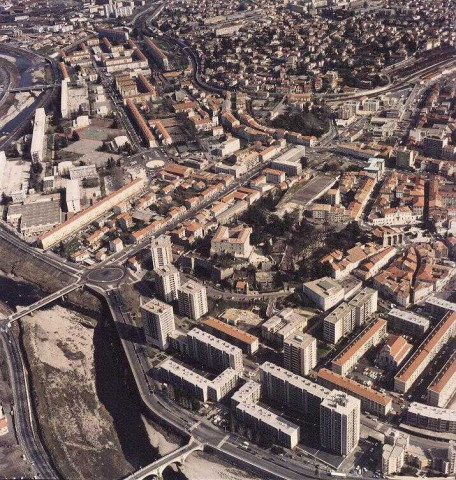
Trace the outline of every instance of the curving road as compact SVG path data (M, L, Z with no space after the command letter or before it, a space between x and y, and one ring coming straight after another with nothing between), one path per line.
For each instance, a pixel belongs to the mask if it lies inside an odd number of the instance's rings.
M43 447L34 427L32 407L30 402L26 372L22 359L20 349L13 335L8 332L2 331L0 334L8 365L10 381L12 387L14 398L14 407L13 405L15 429L20 444L24 450L24 454L32 465L36 473L39 478L48 479L57 479L59 478L53 467L47 454Z

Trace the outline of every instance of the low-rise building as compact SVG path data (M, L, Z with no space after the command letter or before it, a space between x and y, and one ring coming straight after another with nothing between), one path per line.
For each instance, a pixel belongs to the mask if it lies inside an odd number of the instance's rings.
M439 407L446 407L456 391L456 352L453 353L428 387L427 392L427 403L432 406Z
M303 287L304 294L310 298L318 307L324 311L326 311L340 303L344 298L344 289L340 284L330 277L323 277L319 279L305 283Z
M346 375L356 364L363 355L373 346L378 344L386 334L387 325L387 321L379 318L371 323L356 337L334 358L331 365L333 371L341 375Z
M242 349L243 353L250 355L254 354L259 349L259 341L257 337L219 320L212 317L209 317L202 322L202 327L211 334L236 346Z
M321 368L317 374L317 381L322 385L328 389L335 389L345 392L361 401L361 406L362 410L379 416L386 417L391 410L392 406L392 399L377 391L363 385L347 377L338 374L326 368Z
M413 348L411 344L407 342L405 338L401 336L391 335L390 336L387 341L378 354L376 361L380 367L395 370L400 366Z

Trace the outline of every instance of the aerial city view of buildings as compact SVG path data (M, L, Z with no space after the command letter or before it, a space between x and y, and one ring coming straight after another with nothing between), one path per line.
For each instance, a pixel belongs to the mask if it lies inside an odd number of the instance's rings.
M0 239L22 255L21 262L40 262L72 279L32 305L1 315L0 324L3 346L0 351L15 401L0 397L0 437L14 432L35 478L60 478L58 453L48 447L48 436L36 435L26 370L17 323L26 322L25 317L75 290L92 292L104 301L114 322L144 410L166 429L183 438L180 447L126 478L160 478L169 464L183 465L188 454L201 449L261 478L375 478L397 476L455 476L456 472L456 1L452 0L260 0L244 1L54 0L5 1L0 6Z

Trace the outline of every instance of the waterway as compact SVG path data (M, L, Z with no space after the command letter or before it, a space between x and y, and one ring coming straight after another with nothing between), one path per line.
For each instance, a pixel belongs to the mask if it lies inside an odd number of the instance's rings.
M40 71L44 71L45 66L45 62L40 60L34 61L12 52L7 52L3 50L0 50L0 57L14 64L18 70L20 75L20 80L19 87L27 87L35 85L38 82L34 82L34 73ZM1 128L0 135L7 135L13 132L19 125L25 121L28 117L37 107L40 101L41 97L44 93L37 95L33 102L25 108L22 109Z
M110 413L126 459L137 469L158 459L157 451L150 446L141 418L140 400L134 388L132 375L127 374L126 360L120 351L122 347L119 341L115 327L106 319L99 322L94 332L95 356L95 379L99 400L103 403ZM32 304L45 296L39 287L19 279L8 277L0 272L0 304L6 304L11 310ZM186 476L169 468L163 474L163 480L186 480Z

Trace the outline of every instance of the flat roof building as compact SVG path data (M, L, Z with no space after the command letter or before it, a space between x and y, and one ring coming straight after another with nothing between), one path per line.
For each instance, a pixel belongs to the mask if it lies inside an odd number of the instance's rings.
M396 308L393 308L388 314L388 318L392 324L394 329L405 333L409 335L413 335L419 337L423 335L429 329L430 325L430 321L426 318L409 311Z
M208 312L206 287L192 280L191 280L178 288L178 296L179 312L182 316L186 316L194 320L197 320Z
M161 378L171 386L180 388L189 393L192 397L204 402L208 400L219 402L235 388L239 380L239 372L232 369L227 369L212 381L169 358L159 366Z
M243 359L241 349L210 334L198 328L195 328L188 333L187 338L189 353L192 358L216 372L220 372L228 368L232 368L237 371L243 370Z
M323 277L319 279L305 283L303 287L304 294L310 298L318 307L324 311L326 311L335 306L339 303L344 300L344 288L336 281L329 277Z
M416 427L432 431L446 433L456 434L456 410L452 409L448 409L425 405L417 402L412 402L407 410L406 423Z
M46 116L44 108L37 108L35 112L33 132L32 137L32 141L30 151L32 162L33 163L43 162L45 157L46 143L45 135L46 127Z
M285 340L295 333L297 333L307 326L308 318L295 311L293 308L286 308L264 322L261 327L262 331L262 335L264 339L276 345L280 348L282 348Z
M281 406L287 407L294 411L307 416L313 420L318 420L319 416L321 402L327 397L330 391L322 386L315 383L291 372L270 362L265 362L260 367L260 376L263 395L274 403Z
M324 339L329 342L335 344L342 338L352 332L355 328L365 324L369 317L377 311L378 303L378 293L376 290L366 287L357 294L348 302L341 303L324 319L323 328Z
M144 330L147 342L156 346L162 350L165 350L169 347L168 336L174 332L175 328L174 314L172 306L156 299L153 299L140 307Z
M360 435L360 428L361 404L359 400L343 392L333 390L323 401L320 406L320 441L322 448L341 456L346 456L352 452L358 444Z
M263 435L268 437L276 444L292 449L296 447L300 439L300 427L279 416L271 411L256 404L250 403L239 403L236 407L236 416L244 425L252 427Z
M178 299L178 289L180 286L180 276L179 272L175 266L169 263L168 265L154 270L155 275L154 279L155 287L156 292L160 298L166 302L170 303Z
M284 345L284 365L286 369L294 373L302 376L307 375L315 366L317 362L317 339L308 334L303 334L301 335L294 335L285 340Z

